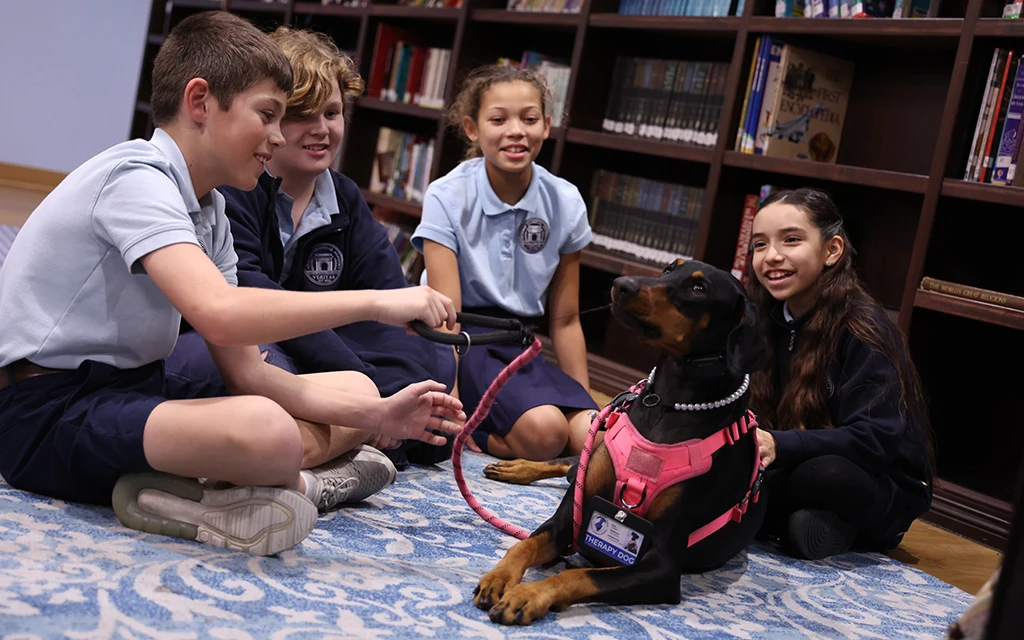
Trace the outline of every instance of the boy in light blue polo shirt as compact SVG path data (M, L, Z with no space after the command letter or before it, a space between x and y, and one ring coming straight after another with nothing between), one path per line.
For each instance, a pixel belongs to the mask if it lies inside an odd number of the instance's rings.
M277 553L300 542L314 526L317 511L312 500L343 490L338 475L300 473L305 455L345 426L397 437L443 440L426 429L458 430L442 417L461 419L460 402L439 392L443 385L424 381L382 401L366 376L341 372L314 383L263 363L255 346L351 322L371 319L401 325L418 318L433 326L455 323L449 299L423 287L392 292L335 292L318 295L237 288L236 258L221 196L213 188L223 183L251 190L282 138L279 123L293 81L288 60L268 37L242 18L223 12L206 12L185 19L172 31L155 60L152 111L158 129L150 141L133 140L104 151L75 170L40 204L17 237L0 274L0 473L12 486L66 500L111 504L125 526L261 554ZM165 374L163 359L172 351L183 315L208 341L225 383L194 382ZM223 490L208 489L191 478L216 478L238 486Z
M544 80L529 70L489 65L470 74L450 113L480 157L467 160L428 187L423 204L422 219L413 236L413 245L425 255L425 278L433 288L449 296L464 311L532 320L549 313L550 336L561 368L546 364L541 357L531 361L509 380L473 437L478 448L501 458L548 460L563 455L577 455L582 449L590 423L589 412L598 408L589 394L586 349L579 317L579 253L592 239L585 204L576 187L534 163L550 130L549 95ZM468 411L474 409L493 379L524 349L519 346L491 345L472 347L459 361L458 392Z

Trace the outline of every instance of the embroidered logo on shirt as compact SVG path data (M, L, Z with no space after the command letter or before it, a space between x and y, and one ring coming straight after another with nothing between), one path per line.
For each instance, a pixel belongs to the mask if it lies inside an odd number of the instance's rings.
M331 286L339 280L343 265L343 256L337 247L328 243L321 243L314 246L310 252L304 270L307 279L314 284L320 286Z
M529 218L523 222L519 229L518 233L519 243L523 250L530 254L534 254L540 252L545 247L549 237L549 228L547 222L539 218Z

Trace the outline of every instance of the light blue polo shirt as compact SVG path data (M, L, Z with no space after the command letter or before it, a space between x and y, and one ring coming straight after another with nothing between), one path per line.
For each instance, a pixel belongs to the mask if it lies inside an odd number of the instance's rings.
M292 217L293 198L281 189L277 191L275 206L278 218L278 227L284 254L281 281L287 281L294 259L298 240L305 235L317 229L331 224L331 215L340 213L333 178L328 168L316 178L313 195L303 214L297 227L294 224Z
M498 306L515 315L529 317L543 315L546 306L548 289L562 255L578 252L590 243L592 236L584 200L575 186L534 163L530 185L522 199L513 205L501 202L490 185L483 158L476 158L462 163L448 174L430 184L424 196L421 221L411 239L417 250L423 252L423 239L429 239L453 250L458 258L463 307ZM423 284L429 275L424 273Z
M72 370L88 359L124 369L138 367L167 357L175 346L182 316L144 272L139 258L170 244L187 243L199 245L231 285L237 285L236 257L222 195L214 190L200 201L194 191L186 163L173 138L158 128L149 141L139 139L121 143L93 157L67 176L35 209L18 235L0 272L0 367L24 358L42 366Z

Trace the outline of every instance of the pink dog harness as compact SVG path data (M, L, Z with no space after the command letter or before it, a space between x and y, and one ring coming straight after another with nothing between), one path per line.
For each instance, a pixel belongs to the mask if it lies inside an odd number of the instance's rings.
M604 443L611 455L616 476L615 493L615 504L644 518L650 507L661 492L673 485L705 473L712 467L712 454L727 444L734 444L750 430L754 439L755 459L749 490L741 501L710 522L690 534L687 547L692 546L722 528L730 521L740 522L750 503L758 501L763 469L760 464L756 432L757 420L750 410L736 422L703 439L693 439L672 445L652 443L638 432L624 410L612 412L605 425L607 432Z

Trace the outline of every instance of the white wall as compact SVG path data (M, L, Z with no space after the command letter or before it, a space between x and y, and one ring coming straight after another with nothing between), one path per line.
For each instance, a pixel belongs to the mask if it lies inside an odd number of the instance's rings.
M0 162L68 173L94 154L129 137L151 4L151 0L4 0L0 24Z

